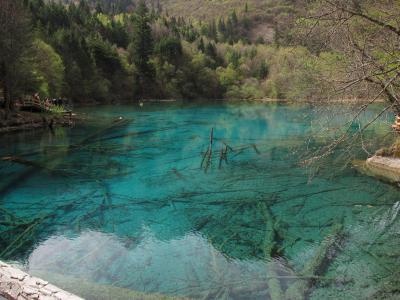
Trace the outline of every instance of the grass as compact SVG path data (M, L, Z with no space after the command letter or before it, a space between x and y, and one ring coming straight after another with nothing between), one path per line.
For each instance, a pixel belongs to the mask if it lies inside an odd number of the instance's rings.
M64 106L60 105L52 105L49 110L52 113L64 113L66 109L65 108Z

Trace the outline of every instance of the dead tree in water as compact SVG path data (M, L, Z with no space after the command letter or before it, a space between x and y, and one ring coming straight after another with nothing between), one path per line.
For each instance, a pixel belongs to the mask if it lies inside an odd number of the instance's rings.
M241 145L234 148L227 144L225 140L220 138L214 138L214 128L211 128L210 137L210 141L206 152L204 152L200 166L206 173L212 165L213 153L213 147L215 139L216 140L222 143L220 152L218 165L218 169L221 169L223 161L228 165L228 151L232 152L234 157L241 154L248 149L253 149L256 154L261 154L256 144L251 144Z
M208 148L203 157L201 164L201 168L203 168L204 165L204 169L206 173L212 163L212 159L213 143L213 138L214 128L211 128L210 137L210 142Z

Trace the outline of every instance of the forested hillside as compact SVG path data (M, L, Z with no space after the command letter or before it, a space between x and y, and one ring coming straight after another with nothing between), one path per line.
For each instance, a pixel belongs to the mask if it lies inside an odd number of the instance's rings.
M330 21L303 17L307 14L320 14L326 6L316 2L280 0L256 1L194 1L172 0L155 1L107 0L72 0L56 1L34 0L2 0L0 9L2 13L0 39L8 42L0 44L1 62L1 80L8 101L37 92L46 97L64 97L81 102L106 102L156 98L174 98L185 99L208 98L253 99L257 98L318 99L328 96L334 96L335 82L339 82L350 63L337 46L344 43L329 41L329 34L321 24ZM364 87L345 90L345 96L369 97L368 92ZM371 5L365 3L361 10L374 9ZM14 23L6 21L11 14Z
M146 0L146 4L150 10L168 16L180 17L186 20L205 22L215 21L228 16L233 12L243 20L243 24L239 24L242 37L254 42L261 38L272 43L276 31L282 32L288 29L296 18L303 11L305 7L301 1L283 0L246 0L248 1L235 0ZM140 0L87 0L88 5L93 9L96 9L109 14L116 14L124 12L133 12L135 8L138 4ZM73 3L78 4L80 0L61 0L65 3Z

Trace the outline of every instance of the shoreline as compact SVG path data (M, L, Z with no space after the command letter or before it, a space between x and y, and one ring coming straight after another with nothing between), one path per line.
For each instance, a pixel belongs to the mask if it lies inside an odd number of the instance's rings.
M12 113L6 121L3 116L4 111L0 111L0 135L16 132L23 131L30 131L36 129L41 129L48 128L52 130L54 127L63 126L72 126L78 121L82 120L81 116L73 113L72 114L42 113L37 113L21 111Z
M295 100L285 99L270 98L248 99L225 99L220 99L160 99L130 100L124 100L111 102L97 103L89 102L91 103L76 103L80 107L93 107L99 105L137 105L141 103L147 104L161 103L159 104L168 103L190 103L194 104L205 103L225 103L230 104L247 103L270 104L287 104L291 105L302 104L325 105L346 104L350 105L361 104L378 104L385 103L385 99L377 99L373 102L372 99L360 98L346 98L330 100L324 99L320 100L300 99Z
M224 101L246 101L251 102L274 103L285 103L294 104L299 103L322 104L354 104L358 103L363 104L368 103L372 101L372 99L362 98L349 98L327 99L316 100L304 99L300 99L294 100L286 99L264 98L259 98L261 99L256 99L230 100L228 99ZM384 103L386 99L377 99L372 103Z
M34 277L10 265L0 261L0 296L4 297L7 299L37 299L60 300L84 300L84 299L62 289L46 281L36 277Z
M371 99L359 98L344 98L332 100L322 99L324 100L318 100L300 99L296 100L269 98L262 98L258 99L198 99L194 100L178 99L151 99L130 101L124 100L115 102L105 103L90 102L82 103L76 103L81 107L93 107L99 105L121 105L147 103L201 103L205 101L219 103L253 103L276 104L289 104L287 105L304 104L326 105L333 104L346 104L351 105L358 104L363 104L371 102ZM4 118L4 110L0 109L0 135L7 133L30 130L48 128L53 128L53 126L70 126L83 119L82 117L74 113L70 116L66 114L48 113L38 113L22 111L13 112L7 121ZM378 99L373 102L376 103L384 103L385 99Z

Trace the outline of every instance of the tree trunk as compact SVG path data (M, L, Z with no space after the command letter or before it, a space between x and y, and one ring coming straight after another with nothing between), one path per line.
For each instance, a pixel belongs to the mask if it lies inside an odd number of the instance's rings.
M8 117L12 109L12 103L9 89L7 83L5 82L3 87L4 99L5 118L6 119L8 119Z
M0 65L0 88L2 89L3 101L2 106L5 110L6 106L6 94L7 88L6 90L5 75L6 71L5 70L5 63L3 60Z
M5 110L5 119L7 119L9 114L13 107L12 102L12 100L10 88L10 83L8 79L7 80L8 73L6 67L5 62L3 61L0 67L0 78L2 78L0 86L2 87L3 91L4 102L3 106Z

